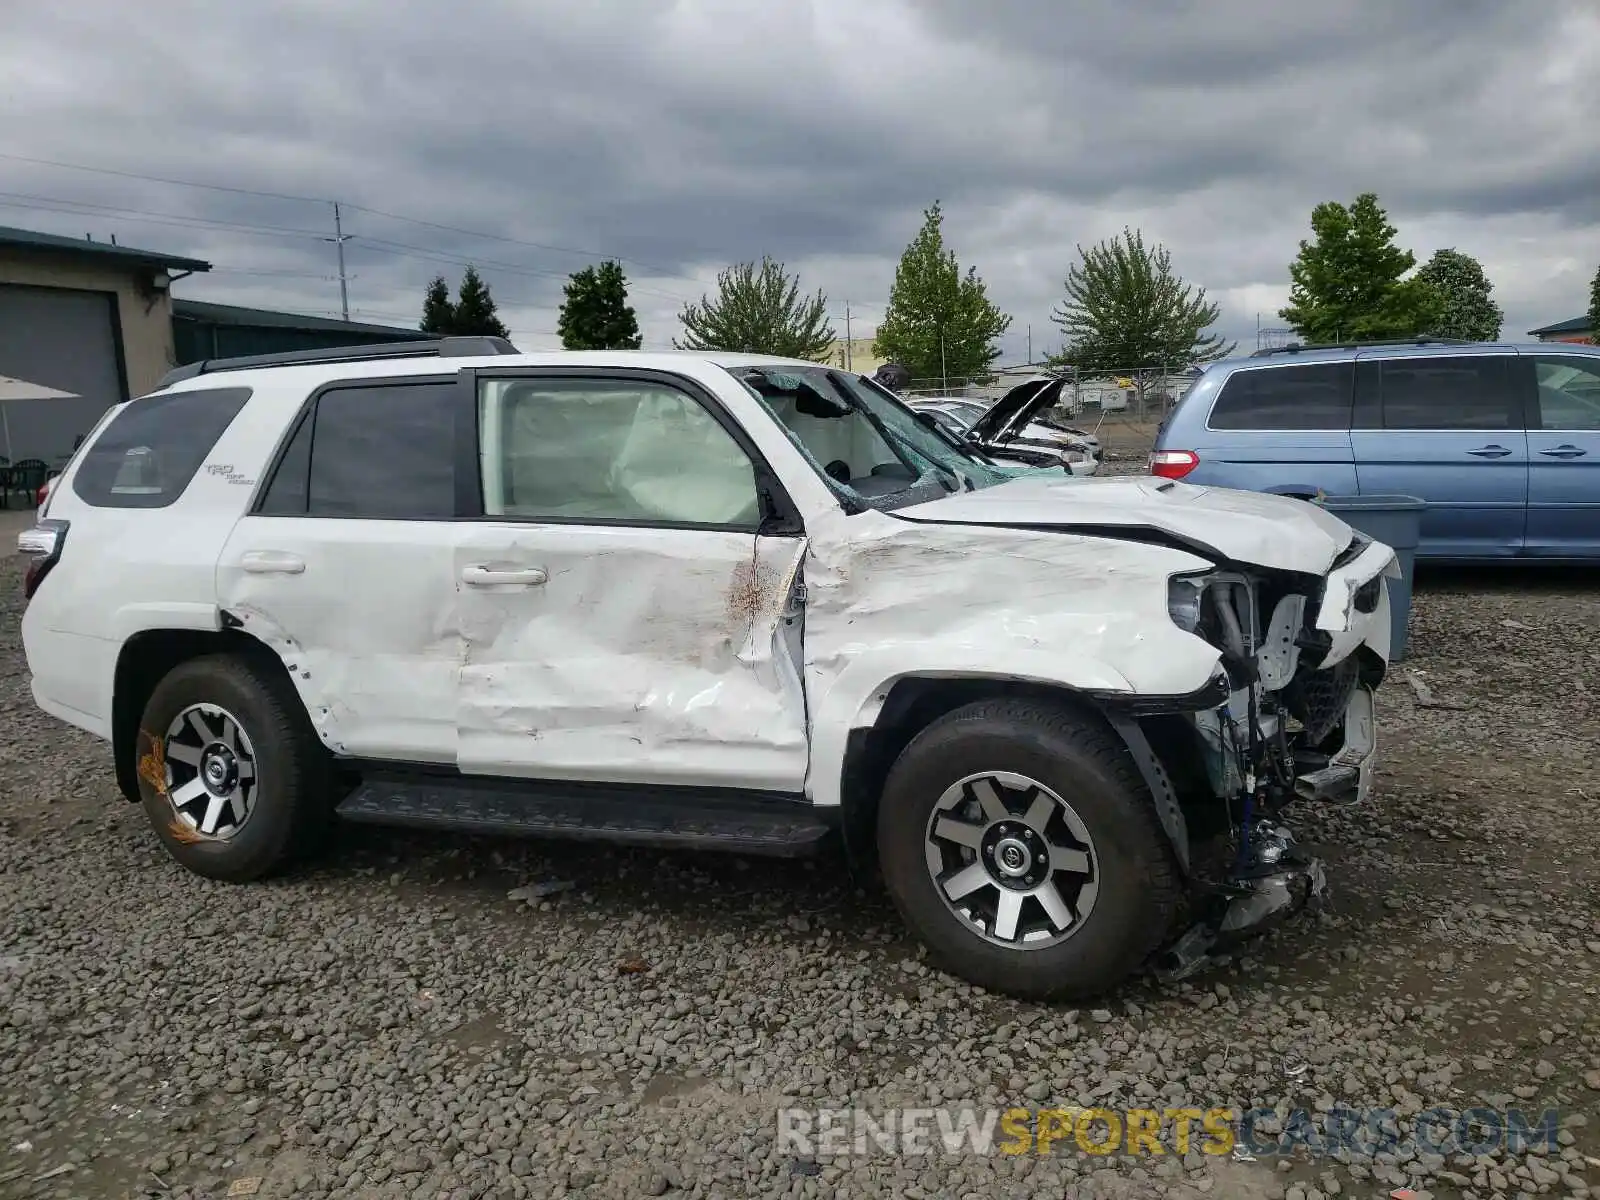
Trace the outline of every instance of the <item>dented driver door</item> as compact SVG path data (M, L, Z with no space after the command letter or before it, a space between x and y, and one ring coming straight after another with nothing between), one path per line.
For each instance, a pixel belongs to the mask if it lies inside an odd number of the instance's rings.
M646 371L544 371L462 373L478 412L482 514L458 524L454 563L463 646L457 705L457 755L462 772L533 778L801 791L809 758L799 662L798 574L805 544L798 528L769 520L760 462L710 396L685 381Z

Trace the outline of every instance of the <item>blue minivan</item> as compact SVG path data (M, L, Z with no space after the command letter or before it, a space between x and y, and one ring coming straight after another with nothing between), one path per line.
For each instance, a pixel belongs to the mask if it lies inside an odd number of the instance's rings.
M1520 345L1418 341L1405 343L1271 350L1211 364L1200 374L1162 424L1148 466L1153 474L1190 483L1292 495L1410 495L1426 500L1417 557L1438 561L1600 561L1600 346L1551 343Z

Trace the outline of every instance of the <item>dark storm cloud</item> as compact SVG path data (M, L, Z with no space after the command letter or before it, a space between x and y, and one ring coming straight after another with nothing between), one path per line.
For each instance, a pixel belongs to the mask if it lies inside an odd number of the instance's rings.
M0 151L312 198L298 201L176 187L0 160L0 222L103 235L211 258L219 273L181 285L180 294L321 312L336 308L329 198L344 202L355 314L377 321L413 317L426 279L479 260L516 332L532 345L550 345L561 278L599 252L626 257L649 343L664 344L681 298L697 296L721 265L768 252L804 270L804 280L875 314L886 297L895 259L933 198L945 204L948 239L1017 318L1007 350L1019 354L1027 324L1040 345L1074 247L1136 224L1169 246L1180 269L1223 301L1235 337L1281 303L1286 267L1316 202L1377 190L1414 251L1454 244L1485 259L1515 331L1579 312L1600 248L1599 13L1584 0L1359 0L1332 5L1233 1L1061 5L1038 0L817 0L810 4L725 0L481 3L454 10L410 2L125 5L86 0L10 13L0 49ZM495 241L377 215L372 209L544 246Z

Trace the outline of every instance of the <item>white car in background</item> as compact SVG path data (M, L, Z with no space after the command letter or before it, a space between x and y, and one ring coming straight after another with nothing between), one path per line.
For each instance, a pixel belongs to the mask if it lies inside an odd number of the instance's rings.
M914 410L928 413L951 430L972 441L992 457L1021 460L1032 465L1050 465L1051 458L1075 475L1093 475L1104 453L1099 440L1090 433L1062 424L1045 414L1058 402L1064 381L1040 376L1015 386L991 406L967 397L922 397L906 401Z

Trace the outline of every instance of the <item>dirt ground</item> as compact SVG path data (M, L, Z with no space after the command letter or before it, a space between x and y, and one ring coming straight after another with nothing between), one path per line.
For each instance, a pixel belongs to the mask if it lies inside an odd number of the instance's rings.
M930 971L881 896L853 889L836 857L806 864L351 830L320 860L273 882L234 888L189 877L163 855L139 810L117 798L106 748L33 709L19 638L19 562L0 556L0 1197L730 1196L1375 1197L1584 1197L1600 1178L1600 571L1425 572L1418 580L1409 657L1380 691L1382 772L1367 805L1324 813L1301 828L1327 858L1332 908L1255 944L1245 956L1182 985L1138 982L1089 1011L1025 1004L982 993ZM1549 1152L1354 1157L1138 1156L809 1157L777 1142L776 1107L1007 1105L1393 1107L1407 1120L1430 1106L1558 1111L1561 1139ZM515 890L551 880L572 886L542 899ZM0 515L6 546L19 520Z

